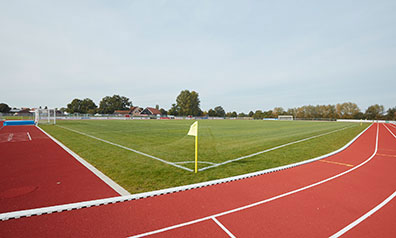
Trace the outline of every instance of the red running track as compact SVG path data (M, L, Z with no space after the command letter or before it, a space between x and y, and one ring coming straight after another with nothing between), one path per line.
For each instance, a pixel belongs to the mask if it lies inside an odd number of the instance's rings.
M119 194L110 187L47 136L34 126L5 126L0 131L0 213L12 211L42 207L109 197L119 196Z
M396 155L396 139L387 130L384 125L374 124L347 149L326 159L286 170L237 181L149 198L58 213L18 219L0 222L0 235L17 237L32 236L49 237L58 236L117 237L131 236L163 229L168 229L151 235L162 237L229 237L225 230L238 237L328 237L342 229L378 205L396 190L396 160L392 156ZM396 217L394 208L395 202L393 200L376 213L344 234L352 237L373 236L396 237L396 232L393 223ZM369 229L373 232L368 234L364 229ZM260 203L255 206L249 206L255 203ZM376 148L378 138L378 151Z

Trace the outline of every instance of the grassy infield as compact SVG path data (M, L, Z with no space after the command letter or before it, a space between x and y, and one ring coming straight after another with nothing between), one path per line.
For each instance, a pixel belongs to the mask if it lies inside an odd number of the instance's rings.
M243 160L207 170L195 174L102 142L64 129L58 126L41 125L42 128L107 175L131 193L138 193L232 176L279 166L304 160L319 156L335 150L343 146L370 124L363 125L337 122L311 122L297 121L287 122L265 121L221 120L201 120L199 124L199 160L218 163L260 151L283 144L345 127L350 127L341 131L279 149ZM194 137L185 135L193 121L183 120L176 120L166 121L162 120L122 121L84 121L57 121L58 125L73 129L128 147L174 162L194 160ZM193 168L193 164L186 164L188 168Z

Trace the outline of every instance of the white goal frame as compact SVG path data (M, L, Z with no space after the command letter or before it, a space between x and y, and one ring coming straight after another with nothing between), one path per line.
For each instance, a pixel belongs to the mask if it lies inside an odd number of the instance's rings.
M291 115L279 115L278 118L278 120L294 120L293 116Z
M35 119L34 120L36 125L43 124L51 124L55 125L56 123L56 113L57 109L55 108L53 109L36 109L34 115L35 115Z

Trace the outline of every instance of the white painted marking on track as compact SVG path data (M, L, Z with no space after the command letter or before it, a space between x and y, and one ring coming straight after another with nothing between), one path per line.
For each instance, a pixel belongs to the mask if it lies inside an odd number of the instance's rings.
M221 228L222 228L222 230L226 232L229 236L230 237L232 238L236 238L236 236L235 236L221 223L214 217L212 217L212 220L215 221L216 224Z
M183 169L188 171L193 172L193 170L188 168L174 163L148 154L136 150L131 148L114 143L97 137L72 129L65 127L57 125L58 126L67 130L73 131L74 132L91 138L107 143L136 153L147 157L151 158L169 165Z
M27 135L30 141L32 140L32 139L29 132L27 132Z
M384 126L393 136L394 137L396 138L396 135L392 133L392 131L384 124L383 123Z
M333 133L350 128L355 126L349 126L347 127L346 127L329 132L317 135L299 140L274 147L258 152L248 155L225 161L224 162L209 166L202 168L199 169L199 171L203 171L208 169L211 168L217 167L223 165L233 162L248 158L258 155L275 150L281 148L298 143L302 142L319 137Z
M14 134L12 133L10 133L7 140L9 143L12 139Z
M307 160L287 165L264 170L241 175L199 183L164 189L148 192L136 194L110 198L93 200L89 201L66 204L26 210L2 213L0 215L0 220L6 220L14 218L18 218L27 216L40 215L48 213L59 212L75 209L79 209L85 207L89 207L120 202L122 202L160 195L183 191L192 189L224 183L248 178L265 174L296 167L323 159L338 153L346 149L353 143L373 125L373 124L361 132L354 138L341 148L328 154ZM44 131L37 127L57 143L63 148L68 148ZM74 154L76 153L70 151Z
M118 193L123 196L130 195L130 193L122 187L107 176L93 166L71 150L53 137L39 127L37 125L36 127L66 151L89 170L93 173L110 187Z
M371 210L347 226L330 237L331 238L335 238L339 237L350 230L351 229L366 219L380 209L393 199L396 195L396 190L392 195L387 198L382 202Z
M263 200L237 208L212 215L187 222L171 226L156 230L140 234L132 236L130 238L136 238L159 233L188 225L211 219L217 217L226 215L243 210L260 205L266 203L294 194L325 183L332 180L351 172L359 168L367 163L372 160L376 154L378 150L378 144L379 124L377 123L376 143L374 152L369 158L358 165L348 170L326 179L320 181L289 192L281 194L280 195Z

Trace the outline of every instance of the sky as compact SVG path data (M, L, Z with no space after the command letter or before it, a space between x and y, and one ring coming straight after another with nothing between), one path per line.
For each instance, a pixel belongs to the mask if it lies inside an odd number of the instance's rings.
M0 101L12 107L64 107L75 98L92 98L98 106L102 97L117 94L130 98L133 104L142 107L158 105L163 108L169 109L179 93L186 89L198 92L201 102L201 109L206 110L220 105L227 111L248 112L252 110L268 110L279 106L286 109L305 105L332 104L347 102L356 102L362 111L372 104L383 104L385 108L396 107L396 1L315 1L293 1L171 0L141 0L93 1L87 0L51 1L10 1L0 0Z

